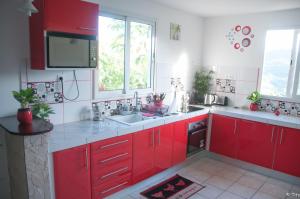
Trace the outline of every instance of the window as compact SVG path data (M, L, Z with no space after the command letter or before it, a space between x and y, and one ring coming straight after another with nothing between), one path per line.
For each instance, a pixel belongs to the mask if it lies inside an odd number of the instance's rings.
M99 16L99 62L98 71L95 78L97 87L96 88L96 92L103 96L103 93L124 94L130 93L135 90L145 91L149 92L153 88L154 42L154 23L121 16L109 15Z
M299 77L300 61L296 58L300 58L299 54L300 36L300 30L296 29L287 29L285 30L271 30L267 31L266 37L264 58L263 69L261 79L261 87L260 91L263 95L267 96L285 98L298 99L300 96L300 84Z

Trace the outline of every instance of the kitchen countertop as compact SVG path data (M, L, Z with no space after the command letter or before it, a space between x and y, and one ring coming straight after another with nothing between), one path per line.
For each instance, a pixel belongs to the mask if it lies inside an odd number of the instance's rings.
M63 124L59 125L55 125L54 129L50 134L49 139L48 152L50 153L70 148L77 146L94 142L118 136L120 136L139 131L174 122L182 120L209 113L209 108L205 108L201 110L189 113L179 113L178 115L174 115L166 117L157 117L156 119L152 119L143 121L131 126L107 119L103 121L81 121Z
M103 121L82 121L56 125L49 138L49 145L48 149L49 153L77 146L94 142L105 139L123 135L166 124L182 120L209 113L217 114L232 117L260 122L275 125L292 128L300 129L300 118L287 116L283 115L277 116L271 113L261 112L254 112L247 110L238 108L217 106L207 107L199 106L205 109L189 113L179 113L181 114L165 117L159 117L155 119L146 120L130 126L107 119Z
M218 107L214 106L210 108L210 113L213 113L221 115L233 117L243 119L260 122L275 125L292 128L300 129L300 119L299 117L295 117L283 115L276 116L275 114L271 113L264 112L258 111L256 112L243 109L239 108L227 107Z

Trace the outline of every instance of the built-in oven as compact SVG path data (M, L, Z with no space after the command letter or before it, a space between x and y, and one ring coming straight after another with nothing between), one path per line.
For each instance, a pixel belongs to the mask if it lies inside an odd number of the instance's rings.
M194 122L189 124L188 129L188 138L187 155L189 156L194 154L203 150L205 150L206 144L206 136L207 132L208 120L206 117L205 119Z
M82 35L65 33L55 32L46 32L46 62L47 68L59 69L64 68L96 68L97 66L98 48L98 44L97 37L92 35Z

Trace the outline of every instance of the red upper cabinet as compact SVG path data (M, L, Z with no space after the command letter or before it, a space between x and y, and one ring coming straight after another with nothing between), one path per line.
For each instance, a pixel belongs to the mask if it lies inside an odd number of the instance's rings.
M135 183L144 179L154 174L154 156L155 142L155 138L154 129L148 129L143 131L134 133L133 136L133 170L132 179L133 183Z
M45 24L45 30L50 31L62 32L79 34L96 35L98 27L98 19L99 7L97 4L81 1L83 0L45 0L45 21L44 26Z
M172 166L172 161L173 141L173 124L168 124L155 128L154 130L156 143L155 141L155 151L154 162L155 172L159 172L168 168Z
M272 167L276 170L296 176L300 177L300 154L299 156L300 151L299 147L300 141L300 130L296 129L286 128L279 128L278 126L278 134L277 145L275 155L274 166Z
M56 199L69 199L78 198L91 199L91 190L90 167L90 145L85 145L53 153L54 168L54 172L55 190Z
M238 131L238 143L237 158L241 160L253 163L268 168L272 168L273 158L273 154L276 143L277 134L276 127L274 126L257 122L244 120L239 120Z
M179 121L174 124L174 134L173 153L173 165L176 164L183 162L186 159L187 147L188 132L187 127L188 123L187 120L183 120L185 121Z
M224 155L235 158L236 157L237 143L237 119L224 116L216 115L214 114L212 117L211 139L210 146L210 151Z
M29 19L30 41L30 50L31 68L33 69L44 70L46 61L45 52L46 47L45 44L45 31L50 31L68 33L84 35L90 35L97 36L98 30L98 25L99 5L97 4L86 2L79 0L35 0L33 3L39 12L33 14Z

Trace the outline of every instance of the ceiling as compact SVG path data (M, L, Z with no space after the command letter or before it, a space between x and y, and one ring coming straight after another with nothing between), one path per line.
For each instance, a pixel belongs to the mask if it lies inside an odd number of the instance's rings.
M300 0L151 0L165 5L204 17L223 16L229 15L244 14L263 12L276 11L296 8L300 8Z

